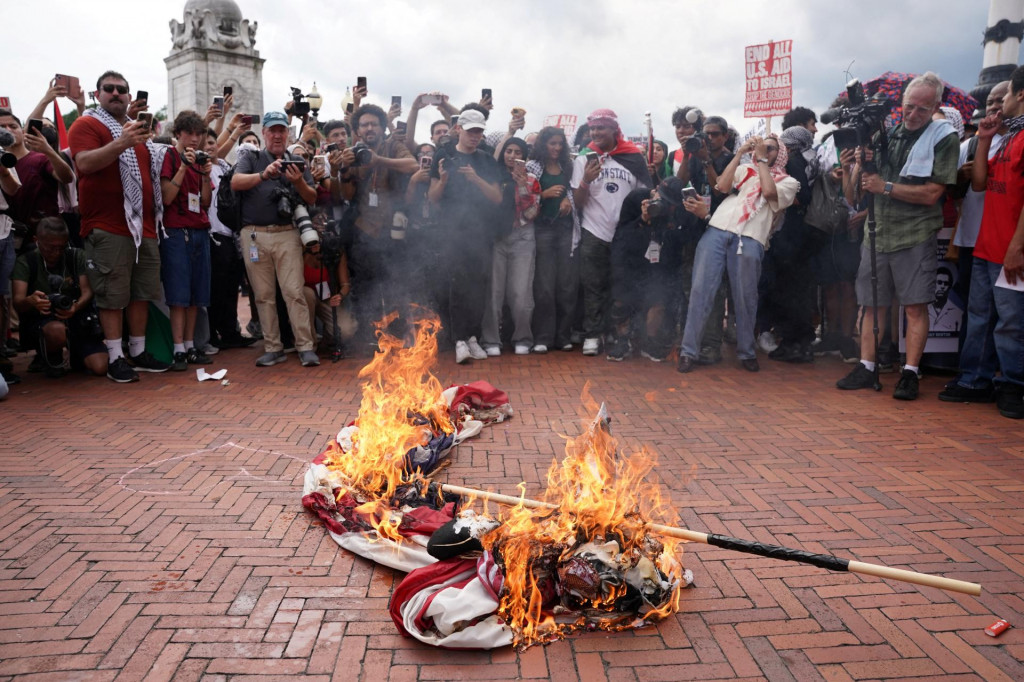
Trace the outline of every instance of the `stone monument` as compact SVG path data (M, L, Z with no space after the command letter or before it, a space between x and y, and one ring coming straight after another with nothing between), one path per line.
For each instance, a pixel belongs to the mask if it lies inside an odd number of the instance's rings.
M263 114L262 70L264 61L254 47L257 22L244 19L238 5L232 0L187 0L182 22L172 19L170 23L172 46L170 55L164 59L168 73L168 120L172 121L177 113L190 108L204 115L216 96L222 95L224 86L233 87L234 103L232 113Z
M1024 34L1024 0L990 0L988 23L984 37L984 48L983 65L977 85L970 93L977 101L980 109L984 110L986 98L991 90L997 83L1008 79L1017 65L1020 48Z

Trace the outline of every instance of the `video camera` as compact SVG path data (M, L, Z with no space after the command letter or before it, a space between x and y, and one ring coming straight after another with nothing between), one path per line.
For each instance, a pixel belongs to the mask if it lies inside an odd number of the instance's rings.
M6 149L16 143L13 134L6 130L0 129L0 164L7 168L13 168L17 163L17 157Z
M821 121L827 124L834 123L839 127L831 134L838 150L851 149L870 144L872 137L881 127L894 105L892 101L877 93L869 99L866 98L863 86L857 78L847 84L848 104L822 112Z
M290 87L292 97L293 105L291 112L294 117L303 117L309 114L311 110L310 103L305 100L305 96L299 88L294 87Z
M300 233L300 240L304 248L310 248L319 241L319 236L311 220L308 210L303 201L298 195L293 188L281 185L273 190L272 198L276 203L277 216L283 221L294 222Z

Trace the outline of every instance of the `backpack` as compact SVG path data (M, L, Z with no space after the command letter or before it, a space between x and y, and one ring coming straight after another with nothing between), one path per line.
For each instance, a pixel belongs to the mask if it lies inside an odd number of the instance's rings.
M231 183L236 167L233 166L221 175L217 190L217 218L222 224L236 234L240 233L242 229L241 196L231 188Z
M845 199L831 177L827 173L823 173L812 186L811 200L804 217L806 223L828 234L835 233L846 226L849 214Z

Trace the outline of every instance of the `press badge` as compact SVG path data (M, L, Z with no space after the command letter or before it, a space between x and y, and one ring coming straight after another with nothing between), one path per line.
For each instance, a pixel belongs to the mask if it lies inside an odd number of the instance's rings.
M249 253L250 261L254 263L259 263L259 251L256 243L255 242L255 232L252 235L252 240L249 249Z
M195 213L201 213L200 195L195 193L188 193L188 211Z
M659 263L660 259L661 244L653 240L649 244L648 248L645 254L645 257L650 263L655 264Z
M377 192L369 192L368 197L368 206L371 208L377 208L379 205L379 200Z

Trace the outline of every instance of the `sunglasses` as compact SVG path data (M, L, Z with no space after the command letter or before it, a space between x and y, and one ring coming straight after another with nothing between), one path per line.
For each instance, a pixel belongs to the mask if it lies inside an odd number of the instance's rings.
M116 91L119 94L127 94L129 90L128 86L122 85L106 84L102 86L103 92L110 94Z

